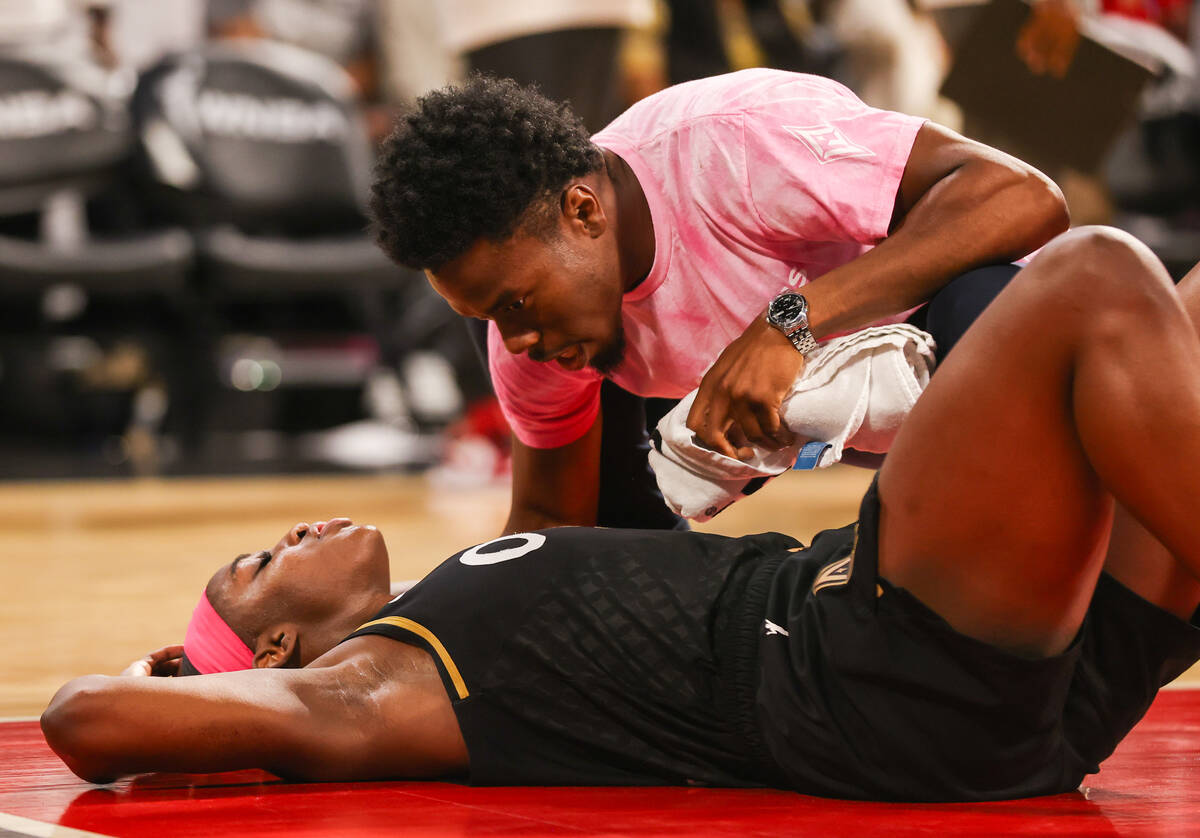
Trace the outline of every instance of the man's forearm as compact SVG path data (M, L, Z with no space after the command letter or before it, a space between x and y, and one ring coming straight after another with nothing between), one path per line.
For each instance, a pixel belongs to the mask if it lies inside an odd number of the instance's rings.
M809 283L803 290L810 306L810 323L816 337L861 327L924 302L952 278L977 266L1015 260L1037 249L1070 225L1063 196L1053 182L1036 170L994 150L977 145L978 153L952 168L917 199L888 238L857 259Z
M538 449L523 444L513 436L513 487L510 514L504 530L505 534L566 525L592 526L596 523L600 473L599 464L602 426L602 419L599 415L592 426L580 439L558 448Z

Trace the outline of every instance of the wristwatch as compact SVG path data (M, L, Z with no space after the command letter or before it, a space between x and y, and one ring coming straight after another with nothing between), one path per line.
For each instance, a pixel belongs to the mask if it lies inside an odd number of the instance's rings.
M809 328L807 300L801 295L793 292L784 292L775 297L768 306L766 319L769 324L784 333L801 354L807 356L816 349L818 345Z

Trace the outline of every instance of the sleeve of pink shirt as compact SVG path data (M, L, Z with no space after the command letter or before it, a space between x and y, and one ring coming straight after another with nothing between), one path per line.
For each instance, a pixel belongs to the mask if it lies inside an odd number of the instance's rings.
M523 355L514 355L506 350L494 323L488 323L488 358L492 383L502 410L517 438L526 445L540 449L560 447L578 439L592 426L599 412L601 377L592 370L568 371L553 363L536 362Z
M887 236L896 195L916 136L925 119L868 107L844 86L830 80L811 76L795 76L788 96L779 91L767 101L744 112L743 124L748 191L765 236L780 239L801 239L812 242L854 242L872 246Z

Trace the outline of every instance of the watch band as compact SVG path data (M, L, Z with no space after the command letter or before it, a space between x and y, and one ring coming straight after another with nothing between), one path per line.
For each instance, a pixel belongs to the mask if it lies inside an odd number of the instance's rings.
M786 335L794 346L802 355L807 356L817 349L818 344L808 327L802 327Z

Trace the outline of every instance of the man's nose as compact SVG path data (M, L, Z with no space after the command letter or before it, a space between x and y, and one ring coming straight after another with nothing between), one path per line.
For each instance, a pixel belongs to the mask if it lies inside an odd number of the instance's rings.
M541 337L537 330L530 328L520 328L509 330L501 330L501 336L506 350L512 354L520 354L529 350L537 344Z

